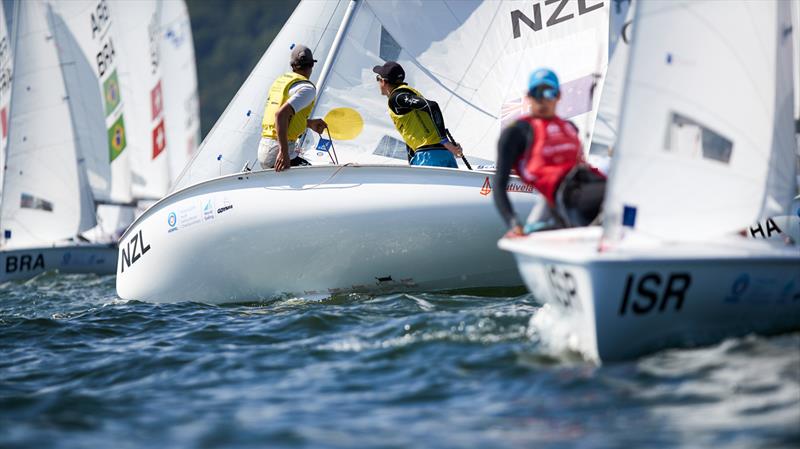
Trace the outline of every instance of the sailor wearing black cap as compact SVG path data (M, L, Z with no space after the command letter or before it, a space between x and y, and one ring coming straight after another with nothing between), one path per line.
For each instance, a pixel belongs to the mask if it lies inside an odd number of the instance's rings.
M277 172L299 165L309 165L307 161L301 158L296 150L296 140L308 127L320 134L328 125L321 119L308 119L315 102L316 89L310 78L315 61L310 49L302 45L295 45L291 53L290 64L292 71L279 76L270 88L262 122L262 136L258 151L258 159L262 168L274 168Z
M388 97L389 115L407 146L410 165L435 166L457 168L457 164L454 156L462 157L462 148L448 140L443 118L440 110L436 102L425 99L422 94L405 83L405 72L398 62L390 61L381 66L375 66L372 71L377 74L376 79L380 87L381 94Z

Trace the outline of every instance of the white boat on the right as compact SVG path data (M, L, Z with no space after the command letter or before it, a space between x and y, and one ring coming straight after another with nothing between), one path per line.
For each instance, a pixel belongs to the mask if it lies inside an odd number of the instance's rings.
M796 172L798 155L794 132L793 70L797 70L796 53L792 53L790 2L726 2L721 9L718 2L655 1L637 3L616 150L612 159L601 227L577 228L502 239L498 246L514 253L524 280L536 298L571 318L567 320L583 354L597 362L630 359L662 348L701 345L748 333L771 334L800 330L800 245L786 232L755 239L751 227L774 216L797 221L797 206L790 206L798 191Z

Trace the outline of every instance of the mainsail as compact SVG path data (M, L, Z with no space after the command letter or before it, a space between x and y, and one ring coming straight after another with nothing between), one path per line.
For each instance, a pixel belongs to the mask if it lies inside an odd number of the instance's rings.
M63 52L60 59L53 36L53 18L44 2L38 1L17 2L14 21L15 25L12 53L19 56L15 62L15 78L12 87L10 129L2 203L0 210L0 219L5 245L9 247L29 246L71 238L95 225L94 204L83 170L79 166L79 136L74 127L69 102L70 97L62 73L62 65L77 64L74 60L65 60Z
M599 108L592 137L590 152L608 156L608 150L614 146L617 138L617 132L623 91L628 64L627 65L635 6L631 0L621 0L612 4L612 22L610 40L611 57L603 85Z
M724 15L718 14L718 2L661 1L638 3L619 133L618 150L612 160L611 177L606 197L604 222L607 237L614 238L620 235L619 226L631 226L643 233L666 239L697 240L738 231L763 217L785 214L795 192L795 146L792 122L793 101L792 48L788 2L726 2ZM673 33L679 22L681 33ZM713 22L704 18L715 16Z
M303 44L310 48L318 60L328 52L347 8L349 2L317 2L305 0L300 3L207 136L196 154L177 181L175 190L212 178L240 171L245 163L253 163L256 158L264 107L269 87L280 74L290 71L289 60L291 48L294 44ZM312 76L312 81L316 81L319 76L318 66Z
M106 0L76 0L65 2L54 2L50 4L51 16L68 91L75 94L70 100L75 128L78 134L83 161L96 201L128 202L132 201L129 156L127 151L126 118L123 114L123 104L120 91L117 61L120 55L109 6Z
M588 143L600 97L600 81L607 65L609 9L607 1L584 0L566 3L518 1L494 2L455 0L435 0L417 3L366 0L359 2L320 94L315 115L324 116L329 110L343 106L355 109L364 119L364 129L356 139L334 143L341 162L361 162L406 163L405 147L388 116L386 98L380 95L372 68L389 60L398 61L406 70L406 81L440 106L453 137L462 144L468 158L479 164L492 164L496 156L496 143L502 126L523 113L523 100L529 75L535 68L545 66L556 70L562 82L562 101L558 112L579 126L583 139ZM316 150L316 139L310 139L307 134L304 156L319 164L329 159L326 153Z
M188 11L184 0L162 0L160 4L160 18L161 22L160 41L163 107L167 141L170 145L167 157L169 162L170 182L174 182L196 151L200 143L200 118L197 88L197 77L193 41Z
M170 182L168 158L169 144L166 133L163 103L163 89L161 71L159 2L155 0L139 0L135 2L120 0L115 0L110 3L115 20L115 32L118 38L117 49L119 53L118 77L123 98L123 111L127 136L127 144L132 174L132 193L135 199L158 199L167 193Z
M2 7L0 7L0 161L4 161L5 157L8 137L9 103L10 99L13 62L6 22L5 15ZM2 185L3 170L0 170L0 190Z

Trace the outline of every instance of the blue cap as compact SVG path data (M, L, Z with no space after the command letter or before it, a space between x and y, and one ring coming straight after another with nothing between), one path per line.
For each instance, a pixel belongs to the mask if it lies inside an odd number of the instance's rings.
M541 68L534 71L531 75L529 79L528 94L531 95L536 88L540 86L551 86L554 90L554 94L557 95L559 91L559 81L557 75L552 70L545 68ZM551 97L548 98L555 98L555 96Z

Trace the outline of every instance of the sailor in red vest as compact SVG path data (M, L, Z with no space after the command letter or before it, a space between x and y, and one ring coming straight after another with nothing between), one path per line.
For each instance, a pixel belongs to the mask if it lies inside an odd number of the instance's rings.
M555 112L560 96L559 82L555 72L542 68L533 72L530 78L526 100L530 108L530 114L522 117L502 131L498 144L498 153L494 183L493 196L499 212L509 227L508 236L523 235L530 232L561 227L587 225L598 215L606 179L600 172L586 164L576 126L558 117ZM510 203L506 189L512 169L527 184L532 186L547 200L535 206L524 226L517 218Z

